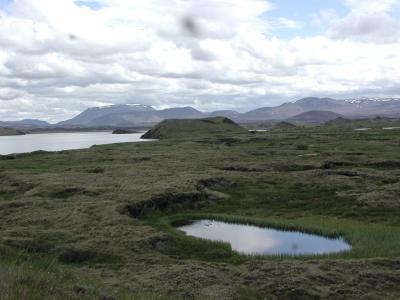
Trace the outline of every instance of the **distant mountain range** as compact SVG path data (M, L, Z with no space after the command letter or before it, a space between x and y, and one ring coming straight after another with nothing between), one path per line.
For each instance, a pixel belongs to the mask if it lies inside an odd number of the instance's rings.
M87 109L75 117L71 119L55 124L51 125L46 122L35 120L25 120L17 122L0 122L0 127L13 127L17 128L36 127L117 127L150 126L165 119L194 119L220 116L229 118L240 123L263 121L282 120L290 121L295 123L316 124L325 122L341 116L348 118L358 118L376 116L400 117L400 98L363 98L340 100L328 98L323 98L309 97L293 102L287 103L274 107L264 107L244 113L228 110L209 112L202 112L190 107L168 108L170 109L156 110L150 106L140 105L115 105L103 107L96 107Z
M28 128L26 129L33 128L42 128L49 127L53 126L50 123L43 121L35 119L23 119L25 120L15 121L9 121L1 122L0 120L0 128L8 128L6 127L13 128L17 128L21 129Z

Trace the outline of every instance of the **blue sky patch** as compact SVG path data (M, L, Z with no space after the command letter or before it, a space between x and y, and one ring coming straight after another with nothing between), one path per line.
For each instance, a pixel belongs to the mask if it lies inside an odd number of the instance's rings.
M91 1L79 0L74 2L79 6L84 6L88 7L93 10L98 10L102 9L103 6L99 3L95 1Z
M11 2L12 4L12 0L0 0L0 10L5 9Z
M296 22L301 26L298 28L287 28L276 26L274 30L269 34L284 39L290 39L297 36L306 37L318 35L323 33L324 29L313 24L313 19L320 11L332 10L339 16L345 16L350 10L344 5L344 1L340 0L305 0L301 1L285 0L281 0L279 1L272 1L276 8L266 13L265 18L269 21L275 24L274 20L280 18L285 18Z

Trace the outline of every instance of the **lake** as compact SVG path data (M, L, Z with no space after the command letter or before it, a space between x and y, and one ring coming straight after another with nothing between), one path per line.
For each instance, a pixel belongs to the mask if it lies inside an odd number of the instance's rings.
M337 253L350 250L351 246L342 238L327 238L322 236L293 231L287 231L242 224L235 224L211 220L198 220L192 221L188 224L177 228L190 236L213 241L221 241L229 243L234 251L248 255L291 255L295 256L302 255L319 255Z
M75 132L73 133L49 133L31 134L15 136L0 136L0 155L31 152L40 150L49 151L57 151L89 148L94 145L98 145L131 142L144 142L150 140L144 140L140 138L144 133L123 134L117 135L110 132Z

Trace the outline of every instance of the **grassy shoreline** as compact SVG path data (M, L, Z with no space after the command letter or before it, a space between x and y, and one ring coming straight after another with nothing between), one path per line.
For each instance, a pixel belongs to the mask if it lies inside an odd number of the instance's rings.
M318 216L297 219L271 218L267 219L253 218L230 215L199 213L188 213L165 217L144 219L145 222L166 233L173 238L175 245L171 245L172 250L166 250L167 253L176 255L181 254L194 259L210 259L236 263L241 263L253 259L295 259L302 260L323 259L358 259L378 257L395 257L400 255L400 228L385 225L367 224L355 221L322 217ZM342 237L352 246L352 250L336 254L295 256L285 255L259 255L253 256L241 255L231 250L229 244L204 240L188 236L176 229L174 223L189 220L198 220L200 219L208 219L237 224L245 224L288 231L297 231L332 238ZM221 257L221 259L203 254L199 256L192 252L191 249L204 248L205 244L209 248L205 252L214 252L218 249L227 251Z

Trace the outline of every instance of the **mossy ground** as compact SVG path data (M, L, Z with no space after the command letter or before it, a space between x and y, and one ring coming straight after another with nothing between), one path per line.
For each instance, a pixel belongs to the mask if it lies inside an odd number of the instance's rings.
M118 298L132 297L161 299L165 297L191 299L399 299L400 292L400 131L373 129L367 132L357 132L351 129L311 127L219 138L203 138L98 146L91 149L50 153L38 153L0 158L0 246L30 257L20 264L2 253L0 264L1 273L13 289L0 284L2 299L17 299L15 292L19 285L28 289L32 299L74 298L80 296L77 287L84 286L88 299L98 299L109 295ZM353 250L349 253L324 257L245 257L232 252L227 244L206 242L187 237L176 231L170 224L177 220L204 216L236 221L298 229L330 235L341 234L353 244ZM47 257L59 275L46 274L47 266L37 267L43 256ZM55 294L43 294L43 286L54 287ZM147 208L143 211L126 209L128 207ZM21 281L18 274L26 272L27 276ZM83 278L91 278L89 284Z

